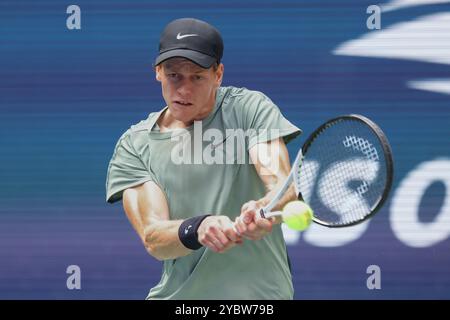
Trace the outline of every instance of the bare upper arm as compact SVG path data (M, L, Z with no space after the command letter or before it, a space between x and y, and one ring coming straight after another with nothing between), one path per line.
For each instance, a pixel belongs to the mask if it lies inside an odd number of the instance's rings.
M144 241L144 231L147 226L154 221L169 220L169 210L166 198L164 193L156 183L152 181L148 181L141 185L131 188L125 190L123 194L123 206L128 218L142 240Z

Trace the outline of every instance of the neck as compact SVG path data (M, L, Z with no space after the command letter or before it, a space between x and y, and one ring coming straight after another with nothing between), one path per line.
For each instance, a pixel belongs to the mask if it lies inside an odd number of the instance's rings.
M202 109L200 111L192 120L186 122L178 119L174 118L170 111L170 108L168 108L162 113L157 121L159 127L161 132L169 131L177 129L183 129L188 127L192 125L196 121L200 121L208 117L213 110L215 105L215 94L212 102Z

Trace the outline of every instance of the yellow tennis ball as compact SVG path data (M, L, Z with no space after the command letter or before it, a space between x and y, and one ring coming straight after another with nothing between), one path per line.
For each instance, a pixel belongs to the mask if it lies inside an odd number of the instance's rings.
M309 227L313 219L313 210L307 204L302 201L296 200L298 201L293 201L286 204L283 209L283 216L282 214L283 222L290 228L298 231L302 231Z

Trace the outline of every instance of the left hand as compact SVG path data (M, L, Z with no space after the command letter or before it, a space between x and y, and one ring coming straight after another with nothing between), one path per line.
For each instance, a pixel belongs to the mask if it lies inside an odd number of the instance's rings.
M273 217L268 219L262 218L259 213L261 206L255 201L249 201L242 206L240 216L236 218L235 222L235 226L238 232L244 237L251 240L259 240L261 239L272 231L272 227L275 221Z

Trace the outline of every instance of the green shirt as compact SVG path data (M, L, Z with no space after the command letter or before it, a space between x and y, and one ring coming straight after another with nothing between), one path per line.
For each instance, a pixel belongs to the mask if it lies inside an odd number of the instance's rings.
M171 219L184 219L202 214L228 215L232 221L239 215L242 204L248 201L262 198L266 192L263 184L248 156L248 150L258 143L283 137L286 143L302 132L283 117L278 108L270 99L261 93L243 88L222 87L217 90L215 108L206 118L185 129L160 133L155 122L166 108L156 113L151 113L147 119L133 126L120 137L108 168L106 186L108 203L120 200L125 189L139 185L147 181L154 181L164 193L168 202ZM148 299L293 299L293 288L285 243L280 225L276 225L271 233L259 241L245 240L243 246L237 246L224 253L216 253L206 248L202 248L186 256L175 259L165 260L161 280L149 293ZM244 134L232 134L239 131Z

